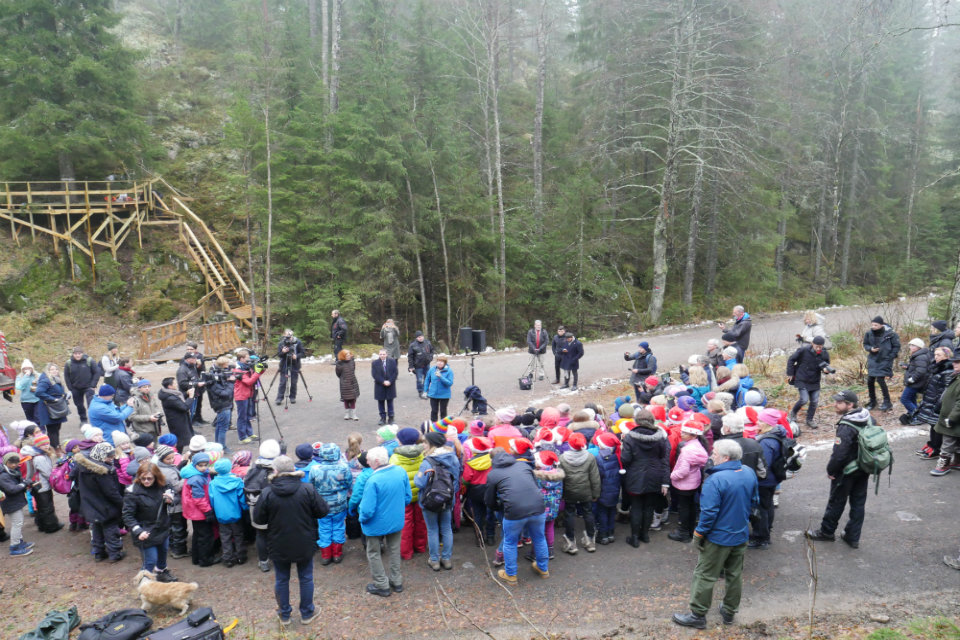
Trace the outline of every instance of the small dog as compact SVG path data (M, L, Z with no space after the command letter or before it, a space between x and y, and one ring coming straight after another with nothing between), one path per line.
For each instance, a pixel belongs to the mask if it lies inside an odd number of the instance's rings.
M180 607L179 615L184 616L189 609L192 593L198 589L198 583L173 582L167 583L156 582L155 573L145 570L141 570L136 574L135 581L141 602L141 608L147 611L154 607L168 605L174 607Z

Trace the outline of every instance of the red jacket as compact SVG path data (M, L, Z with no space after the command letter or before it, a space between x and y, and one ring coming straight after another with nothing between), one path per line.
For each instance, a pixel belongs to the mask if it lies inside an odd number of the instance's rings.
M234 387L234 401L240 401L247 400L255 395L256 385L262 374L256 373L249 369L238 369L234 370L239 376L235 382Z

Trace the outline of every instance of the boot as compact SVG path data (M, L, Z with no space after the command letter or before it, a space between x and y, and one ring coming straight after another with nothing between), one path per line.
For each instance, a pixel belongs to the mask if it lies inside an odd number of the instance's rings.
M332 546L321 547L321 554L322 556L321 565L326 566L332 563L332 559L333 551Z
M951 471L951 455L941 453L937 461L935 468L930 471L930 474L934 476L943 476L947 474Z
M653 515L653 520L649 527L650 530L658 531L662 529L662 522L663 522L661 514L655 511Z
M332 563L338 564L342 562L343 552L343 543L332 543Z
M345 413L343 420L349 420L351 419L350 410L346 410Z
M551 561L555 558L554 549L553 545L549 545L548 548L548 557Z
M389 414L391 415L388 415L388 420L387 424L395 424L395 417L393 414Z
M808 417L805 423L805 424L807 428L813 430L817 430L818 426L816 422L812 419Z
M690 532L679 528L674 531L668 534L668 538L675 541L685 543L692 541L692 536Z
M868 411L873 410L877 408L877 403L875 398L871 397L869 401L865 407Z
M788 420L790 423L794 423L798 421L798 414L794 411L789 412Z
M576 545L576 541L569 538L564 534L563 537L563 551L571 555L575 555L578 550Z
M584 547L587 551L592 553L596 551L596 545L595 541L596 537L596 533L592 536L588 536L585 531L582 536L582 542Z
M359 421L359 418L357 414L357 410L355 408L350 410L352 420L357 421Z
M889 397L885 397L883 403L877 408L881 411L886 412L892 410L893 406L891 402Z

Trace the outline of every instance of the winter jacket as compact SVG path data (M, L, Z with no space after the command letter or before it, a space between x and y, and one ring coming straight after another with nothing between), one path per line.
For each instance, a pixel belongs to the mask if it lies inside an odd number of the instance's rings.
M462 480L464 485L473 486L484 486L487 482L487 477L492 467L492 460L489 453L479 453L474 455L464 464Z
M638 426L624 435L621 447L621 461L625 470L624 481L624 490L630 494L637 495L648 493L659 493L663 487L670 487L670 468L669 464L670 448L666 431L658 426Z
M206 386L206 395L208 396L211 408L217 413L232 408L234 400L234 396L235 378L232 370L227 368L213 367L209 373L212 382L208 382Z
M378 359L374 359L371 364L371 375L374 382L374 400L391 400L397 397L396 383L398 375L398 366L396 360L388 356L384 361ZM383 382L390 382L389 386L385 386Z
M451 367L447 365L441 370L435 365L428 370L424 383L424 390L430 398L447 399L451 398L451 388L454 382L454 375Z
M413 501L410 482L403 468L391 464L374 470L365 484L362 497L358 509L358 518L364 535L371 537L385 536L401 531L404 526L406 505Z
M395 438L390 440L386 441L379 445L383 447L387 452L389 456L393 455L399 445L399 443Z
M89 355L84 355L80 361L76 361L72 357L67 360L62 370L64 384L71 390L83 390L96 387L101 374L98 364Z
M234 387L234 399L236 402L247 400L256 395L256 386L262 374L254 372L249 366L241 363L234 371L235 378Z
M285 344L286 338L282 338L278 344L276 356L279 360L279 370L286 374L288 367L295 371L301 371L303 359L307 356L302 342L298 338L294 338L290 344ZM283 350L284 346L288 346L288 352L284 355ZM296 356L294 359L292 355Z
M600 478L601 489L597 504L606 507L613 507L619 503L621 478L619 460L614 449L599 449L594 453Z
M358 510L365 488L366 484L373 472L373 469L367 467L362 469L359 475L354 479L348 503L348 514L357 515Z
M104 379L104 382L108 384L114 385L115 381L114 377L115 373L118 368L117 360L109 353L103 355L100 361L100 372Z
M601 491L600 475L596 459L585 449L578 451L568 451L560 455L560 465L565 474L564 489L564 501L569 502L594 502L600 497Z
M14 513L22 509L27 506L26 496L26 492L29 487L27 482L23 481L19 468L11 470L3 464L0 470L0 489L6 497L3 501L0 501L0 511L5 514Z
M357 400L360 394L359 385L355 372L356 362L353 358L349 360L337 361L335 368L335 372L339 380L340 401Z
M824 338L825 343L829 340L825 328L825 317L820 314L815 314L815 323L811 325L805 323L800 335L800 342L807 344L812 344L814 338L819 337Z
M398 361L400 357L400 351L399 330L395 327L383 327L380 331L380 337L383 347L387 352L388 357Z
M420 369L428 367L434 356L434 352L432 344L425 338L422 342L415 340L410 343L408 350L408 368L413 369L415 368Z
M342 460L339 446L333 443L324 443L321 448L319 454L320 459L310 471L309 479L314 488L327 505L329 515L338 514L346 510L349 494L353 479L348 466L346 462Z
M133 452L132 451L128 454L121 453L115 458L114 465L117 471L118 481L125 487L133 484L133 476L128 473L128 467L134 460Z
M560 504L563 499L563 482L565 475L563 470L557 467L553 467L549 469L534 469L534 476L543 496L545 508L545 519L548 521L554 520L560 515Z
M19 402L30 404L40 401L33 388L38 383L39 375L35 372L29 375L18 374L15 379L15 388L19 395Z
M296 470L303 471L304 475L302 479L304 483L310 484L310 471L319 464L317 460L312 459L308 461L300 460L295 461L294 465Z
M225 475L215 475L209 482L209 500L219 523L231 523L240 521L243 513L247 508L245 497L243 480L232 473Z
M145 433L153 435L155 440L160 434L158 423L152 420L152 416L163 413L156 396L151 391L150 395L146 396L142 393L136 393L134 396L134 404L133 411L129 417L129 421L133 431L137 433Z
M164 413L168 430L177 437L177 449L182 453L188 445L193 433L189 408L189 403L179 391L161 388L157 395Z
M941 398L941 408L937 422L935 427L935 431L941 434L956 437L960 437L960 376L955 376L944 392Z
M765 468L772 469L773 465L783 454L783 447L778 437L783 438L788 437L785 429L781 426L776 426L766 433L759 436L755 441L761 445ZM762 479L758 478L759 486L770 488L776 487L779 483L774 473L770 472Z
M424 458L414 479L414 484L418 490L418 499L422 504L423 490L427 487L430 474L426 473L432 469L434 464L444 467L452 475L454 482L454 494L459 493L460 487L460 463L452 447L448 446L444 446L436 449Z
M755 384L751 376L748 375L739 379L739 386L735 394L733 406L734 409L746 404L745 398L746 392L754 388ZM715 438L718 434L715 430Z
M196 387L197 383L200 381L199 370L197 366L191 365L184 360L182 360L176 372L176 379L179 390L186 396L187 392L190 388Z
M948 330L937 334L931 334L929 338L929 349L932 355L937 348L944 347L954 351L954 341L956 337L954 330Z
M163 493L171 487L158 483L156 478L154 484L150 487L145 487L139 484L134 484L123 494L122 517L123 525L130 533L133 544L139 547L146 547L160 545L168 538L170 529L170 518L167 506L163 498ZM139 535L145 531L149 532L149 537L143 541L139 540Z
M701 488L700 507L700 518L695 530L697 534L706 537L709 542L722 546L737 546L747 543L749 536L749 519L752 509L759 504L758 484L756 476L750 468L742 465L740 460L731 460L706 470L707 476Z
M41 484L39 491L43 492L51 490L49 479L53 469L53 461L45 453L34 447L28 445L21 448L21 460L25 456L29 456L27 479L34 481L39 481Z
M752 320L749 313L744 313L742 317L735 322L732 327L727 330L727 333L732 334L735 340L736 345L745 353L749 346L752 324ZM743 361L740 358L738 362Z
M90 403L88 414L91 426L100 428L103 432L104 441L113 444L112 435L114 431L122 431L126 434L125 423L126 419L133 413L133 407L126 405L119 407L110 400L97 396Z
M904 375L904 385L919 391L923 391L926 386L929 377L931 365L933 361L932 352L926 348L920 348L910 356L907 368Z
M731 434L722 438L735 441L741 446L742 454L741 461L743 465L751 468L757 476L758 480L762 477L766 477L773 474L768 472L764 456L763 448L755 438L747 438L740 434ZM707 469L711 466L713 462L708 462Z
M174 492L174 502L167 507L170 513L182 513L182 490L183 482L180 476L179 469L175 466L158 461L156 463L158 467L164 475L165 482Z
M250 510L251 520L255 528L265 528L265 525L259 525L253 521L254 510L257 503L263 492L269 484L269 476L273 473L272 460L259 458L254 463L248 470L244 478L244 488L247 504Z
M314 489L301 481L302 472L294 471L274 475L257 501L253 513L253 523L261 528L266 527L268 556L275 562L286 563L295 563L312 559L316 550L317 520L324 518L328 513L327 505Z
M331 339L335 341L345 341L347 336L347 325L343 317L338 315L333 321L332 319L330 335Z
M579 340L575 339L572 341L565 341L561 349L561 369L568 371L579 370L579 360L584 356L584 349L582 344Z
M804 345L799 348L788 358L787 363L786 376L794 378L792 384L798 388L813 391L820 389L821 383L821 375L824 369L828 368L830 364L829 350L822 349L819 354L815 352L812 345Z
M553 355L557 358L562 358L563 353L562 352L563 348L565 348L566 341L565 336L558 335L554 335L551 341L551 348Z
M114 373L114 386L116 393L113 400L114 404L120 406L124 405L131 395L133 390L133 381L134 371L128 367L118 367Z
M857 459L859 451L859 433L855 427L863 428L872 421L869 411L865 408L861 407L852 410L840 418L837 425L835 441L831 456L826 466L827 475L834 478L841 478L844 474L845 467L851 462ZM853 473L863 473L858 470ZM774 474L768 473L768 477Z
M201 472L194 467L192 463L188 463L180 472L183 483L181 492L182 510L184 518L198 521L206 519L206 514L212 510L209 497L210 475L206 472Z
M493 466L487 478L487 485L484 501L488 508L495 510L502 510L504 519L521 520L544 513L545 509L544 500L530 464L524 461L518 461L505 452L497 452L493 458ZM584 449L583 453L592 461L593 457Z
M675 489L683 491L695 490L700 487L702 479L702 471L708 459L708 454L698 438L680 443L676 464L670 474L671 484Z
M115 469L112 464L102 463L94 460L81 453L77 453L74 457L76 464L74 471L75 475L74 481L79 493L83 517L89 522L100 523L119 521L121 515L123 503L123 497Z
M939 363L933 362L932 370L923 394L923 399L919 406L916 416L919 421L925 424L934 425L938 422L943 393L952 381L954 377L952 365L947 359Z
M879 335L868 329L863 338L863 348L868 352L867 363L867 372L869 377L889 377L893 375L893 363L899 353L901 346L899 337L888 324L884 326ZM880 350L876 353L872 353L871 349L876 347Z
M39 425L44 426L54 424L61 424L67 420L67 416L57 420L51 419L45 402L57 400L65 395L65 388L56 378L52 379L48 377L46 373L41 373L38 379L35 394L40 401L36 406L35 422Z
M573 433L581 433L585 438L588 443L591 442L600 427L599 423L594 420L590 420L586 421L573 421L567 424L567 428Z
M419 469L423 459L423 445L417 444L413 445L399 445L389 459L389 464L398 466L406 472L412 493L411 497L411 501L417 501L419 489L414 484L414 478Z
M537 345L537 332L535 328L530 328L528 332L526 340L528 349L528 353L533 354L538 353L542 354L545 353L550 341L547 331L541 328L539 335L539 348Z
M657 369L657 358L649 351L643 354L639 351L632 354L624 354L624 360L633 360L634 362L631 368L630 384L639 385L648 377L656 373ZM631 369L638 369L635 374Z

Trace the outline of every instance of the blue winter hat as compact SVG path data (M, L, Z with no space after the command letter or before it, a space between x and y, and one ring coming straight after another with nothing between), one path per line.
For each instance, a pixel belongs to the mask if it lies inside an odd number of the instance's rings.
M641 341L638 346L643 349L649 351L649 343L646 341Z
M191 458L191 462L195 468L197 464L205 463L209 464L210 460L210 455L201 452L196 454Z
M419 431L413 428L408 427L399 430L396 435L398 442L402 445L411 445L415 444L419 441L420 435Z
M150 381L145 379L141 379L137 384L137 388L141 388L145 386L152 386Z
M104 384L99 387L98 394L99 397L106 397L113 396L117 393L114 387L108 384Z
M296 456L300 460L307 461L312 459L314 451L312 445L304 443L296 446L295 451Z
M170 433L168 433L160 436L157 441L159 445L164 445L172 447L176 447L177 443L177 439L175 435Z
M232 465L231 461L227 458L219 458L215 463L213 467L215 472L218 476L225 476L231 473Z

